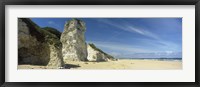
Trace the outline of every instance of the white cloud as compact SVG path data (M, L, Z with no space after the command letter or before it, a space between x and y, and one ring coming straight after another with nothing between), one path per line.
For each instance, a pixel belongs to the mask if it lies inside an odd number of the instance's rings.
M48 24L54 24L54 22L52 21L48 21Z
M99 48L111 55L115 57L149 57L147 56L152 57L181 57L181 53L178 53L182 51L175 49L177 50L168 50L170 49L176 46L172 45L171 46L173 47L169 47L170 45L165 46L164 44L164 47L160 46L159 47L163 48L163 50L149 49L139 47L141 46L130 45L119 43L109 42L91 41L87 41L87 43L93 43Z
M140 43L144 43L137 46L133 44L134 45L126 44L128 45L121 43L108 42L102 41L103 42L96 41L92 41L96 46L103 49L107 49L111 50L110 54L116 56L127 56L132 57L136 55L141 56L143 55L141 54L136 54L139 53L144 53L144 55L148 56L148 55L153 57L153 56L157 57L162 56L166 57L171 55L172 56L181 55L181 53L176 53L179 52L183 52L180 50L182 50L180 46L182 45L177 45L176 43L172 42L166 41L162 39L152 32L151 32L147 30L135 27L133 24L126 23L124 22L121 24L117 24L114 22L110 21L106 19L98 19L99 22L107 24L111 26L117 27L115 28L117 29L121 29L121 30L133 33L141 34L140 35L152 38L154 39L142 38L139 39ZM148 48L143 48L142 44L143 45L147 46L151 46L151 48L147 49ZM152 49L152 47L155 47L155 49Z
M171 50L174 51L178 51L182 50L182 45L178 45L172 42L168 41L159 40L158 42L161 44L165 45L164 46L160 46L160 48L165 49Z
M157 35L149 31L142 29L134 27L133 24L125 23L127 24L117 24L106 19L98 19L97 21L110 25L116 27L118 29L119 29L130 32L135 33L137 33L144 36L150 37L156 39L160 39Z
M183 47L179 47L182 45L178 45L175 43L167 41L165 41L157 35L152 32L150 32L150 31L135 27L134 26L133 24L127 23L128 22L124 21L125 24L117 24L113 22L106 19L98 19L98 21L115 27L118 29L119 29L130 32L134 33L138 33L138 34L148 37L156 39L152 41L151 42L153 43L150 43L150 40L151 39L146 39L144 38L139 41L142 41L144 43L148 42L148 44L151 44L153 46L157 45L159 44L155 44L155 42L160 44L161 45L163 46L158 46L163 49L163 50L168 49L176 51L178 51L182 49L179 49Z
M48 24L56 27L60 27L59 24L58 24L53 21L48 21Z
M132 53L145 52L147 53L152 52L157 52L154 50L142 49L142 48L134 46L135 45L129 45L117 43L111 42L106 42L92 41L87 41L87 43L94 43L97 47L102 48L103 48L115 51L128 53Z
M140 34L145 35L144 31L142 31L131 26L128 26L128 30L129 29L132 31L136 32Z
M128 26L128 29L132 31L133 32L135 32L144 36L150 37L158 40L160 39L157 35L152 33L152 32L145 30L136 28L132 26Z
M181 44L177 44L173 42L169 41L161 40L163 39L156 40L141 38L143 39L133 39L137 41L137 43L141 43L136 45L140 45L140 47L145 46L147 46L154 49L158 49L158 50L166 52L167 51L174 51L175 52L182 51L182 45Z

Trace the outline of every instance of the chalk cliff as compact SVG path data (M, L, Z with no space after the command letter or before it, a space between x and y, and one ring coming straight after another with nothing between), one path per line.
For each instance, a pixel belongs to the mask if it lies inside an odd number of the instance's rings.
M73 19L69 21L65 24L64 28L64 32L61 35L60 41L62 42L62 52L64 61L70 60L75 61L87 61L87 46L85 40L85 35L84 35L86 30L85 23L82 21L78 19Z
M87 59L90 61L98 61L96 62L101 61L109 61L110 60L114 61L115 60L114 57L113 57L110 55L104 52L98 48L93 44L88 44L87 47L88 54Z
M29 19L25 18L19 18L18 21L18 64L24 64L41 65L45 65L45 66L57 68L64 67L64 61L67 62L68 60L79 61L97 61L97 62L101 61L105 61L116 60L115 58L99 49L93 44L86 44L85 39L85 34L86 28L85 23L81 20L77 19L73 19L67 22L64 26L64 30L62 33L55 29L50 27L47 27L41 28L36 24Z
M41 65L45 65L51 67L55 67L55 68L64 66L64 61L63 63L61 48L62 50L62 44L57 36L41 28L29 19L25 18L19 18L18 21L18 63L21 64L26 64Z

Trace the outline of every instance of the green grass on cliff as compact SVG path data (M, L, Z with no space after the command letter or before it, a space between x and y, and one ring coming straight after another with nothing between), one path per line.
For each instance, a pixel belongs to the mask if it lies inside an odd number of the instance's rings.
M31 36L37 37L36 38L37 40L42 43L45 42L46 42L57 47L60 47L62 45L58 37L55 35L46 30L42 29L30 19L28 18L18 18L20 19L24 22L26 23L29 28L29 29Z
M61 32L54 28L50 27L45 27L41 28L55 35L60 39L61 33Z

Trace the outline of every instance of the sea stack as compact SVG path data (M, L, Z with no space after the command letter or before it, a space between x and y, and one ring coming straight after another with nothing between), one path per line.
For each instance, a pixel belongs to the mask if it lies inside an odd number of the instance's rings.
M69 21L65 24L63 34L62 32L60 40L62 44L62 53L64 61L68 60L77 61L87 61L87 46L85 40L85 33L86 29L85 24L84 22L78 19L73 19Z

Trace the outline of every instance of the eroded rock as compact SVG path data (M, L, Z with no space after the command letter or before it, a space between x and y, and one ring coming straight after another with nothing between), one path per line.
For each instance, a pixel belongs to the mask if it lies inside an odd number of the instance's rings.
M61 42L60 42L58 37L57 37L53 34L47 31L43 30L33 22L29 19L25 18L19 18L18 21L18 63L21 64L27 64L40 65L44 65L52 67L62 67L64 64L62 57L62 51L61 53L62 46Z
M86 30L85 23L82 21L78 19L73 19L69 21L65 24L64 32L61 34L61 38L60 40L62 43L62 52L64 61L70 60L75 61L87 61L87 46L85 42L85 35L84 35Z
M115 60L114 57L113 57L110 55L109 55L98 48L93 44L88 44L87 47L88 54L87 59L90 61L96 61L97 62L102 61L106 61L113 60L111 61Z

